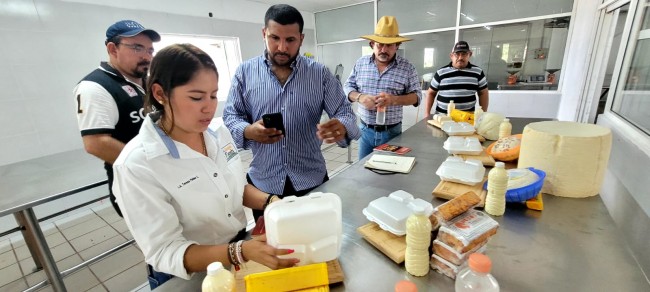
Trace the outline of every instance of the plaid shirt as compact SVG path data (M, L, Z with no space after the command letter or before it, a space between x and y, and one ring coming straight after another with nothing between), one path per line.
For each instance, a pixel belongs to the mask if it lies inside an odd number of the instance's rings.
M394 95L405 95L416 92L418 100L413 106L418 106L422 99L421 87L418 74L414 66L407 60L397 55L381 75L374 61L374 55L367 55L358 59L350 75L345 84L344 89L346 96L349 96L350 92L355 91L370 95L377 95L382 92ZM400 104L396 106L388 106L386 112L386 125L396 124L402 121L403 113L403 108ZM358 115L364 123L374 125L376 117L376 110L369 110L359 103L358 110Z

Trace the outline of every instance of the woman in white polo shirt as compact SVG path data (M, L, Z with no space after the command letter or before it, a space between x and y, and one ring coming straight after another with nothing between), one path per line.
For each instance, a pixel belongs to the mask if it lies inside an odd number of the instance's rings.
M217 261L238 265L247 260L253 260L272 268L290 267L297 263L298 259L281 259L277 257L294 251L274 248L265 243L265 237L246 241L238 240L244 232L246 221L243 206L261 210L276 198L262 192L246 182L243 166L234 142L227 128L221 125L213 129L207 129L216 111L217 102L218 76L217 70L211 58L201 50L189 44L175 44L160 50L152 60L145 102L145 112L153 111L146 118L138 135L125 146L114 165L115 179L113 189L128 226L150 267L150 285L154 288L174 275L188 280L194 272L205 271L208 264Z

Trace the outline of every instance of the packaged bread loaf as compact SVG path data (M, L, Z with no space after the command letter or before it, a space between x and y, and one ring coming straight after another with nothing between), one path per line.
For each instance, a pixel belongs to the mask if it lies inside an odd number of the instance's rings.
M481 201L480 197L473 192L466 192L464 194L454 198L445 203L440 205L435 208L432 216L435 216L441 224L443 224L464 213L470 209L478 205Z
M430 264L431 268L439 273L451 278L455 279L457 274L464 265L455 265L438 256L433 254L430 260Z
M493 219L481 211L474 210L470 210L465 213L455 218L447 224L442 224L439 230L437 239L460 253L465 253L480 245L484 244L492 235L496 234L498 227L498 223Z
M434 240L432 246L433 253L438 256L457 266L461 264L466 261L469 255L476 252L480 252L482 253L485 249L487 241L486 241L481 244L476 246L471 250L464 253L461 253L453 249L453 248L438 240Z

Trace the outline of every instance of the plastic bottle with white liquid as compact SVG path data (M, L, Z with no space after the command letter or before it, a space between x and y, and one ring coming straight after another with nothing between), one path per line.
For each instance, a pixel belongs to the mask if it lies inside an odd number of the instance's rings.
M512 126L508 118L505 118L501 123L499 127L499 139L501 138L510 136L512 131Z
M229 271L224 268L221 262L214 262L207 266L207 274L202 283L202 292L234 292L236 287L234 275Z
M379 125L383 125L385 124L386 114L386 106L379 106L375 109L377 109L376 118L375 124Z
M455 109L455 105L454 100L451 100L448 105L447 110L447 115L450 116L451 116L452 111Z
M478 124L478 120L479 122L480 117L483 113L482 107L481 106L477 104L475 107L474 114L474 126L476 127Z
M430 267L429 247L431 243L431 223L426 214L424 206L414 206L414 213L407 218L406 227L406 243L405 266L408 273L414 276L424 276L428 274Z
M508 175L503 162L496 162L494 168L489 172L488 177L487 194L485 206L485 211L489 214L495 216L502 216L505 212L505 205L506 201L505 194L507 190L508 179Z

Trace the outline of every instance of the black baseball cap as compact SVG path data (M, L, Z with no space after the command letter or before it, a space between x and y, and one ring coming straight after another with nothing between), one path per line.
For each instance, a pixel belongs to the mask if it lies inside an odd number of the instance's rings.
M470 50L470 48L467 42L465 41L458 41L454 46L452 51L453 53L458 52L469 52Z
M122 20L115 23L108 28L106 32L106 42L117 36L126 37L132 37L142 33L146 34L154 42L158 42L161 38L159 34L155 31L151 29L147 29L136 21L128 20Z

